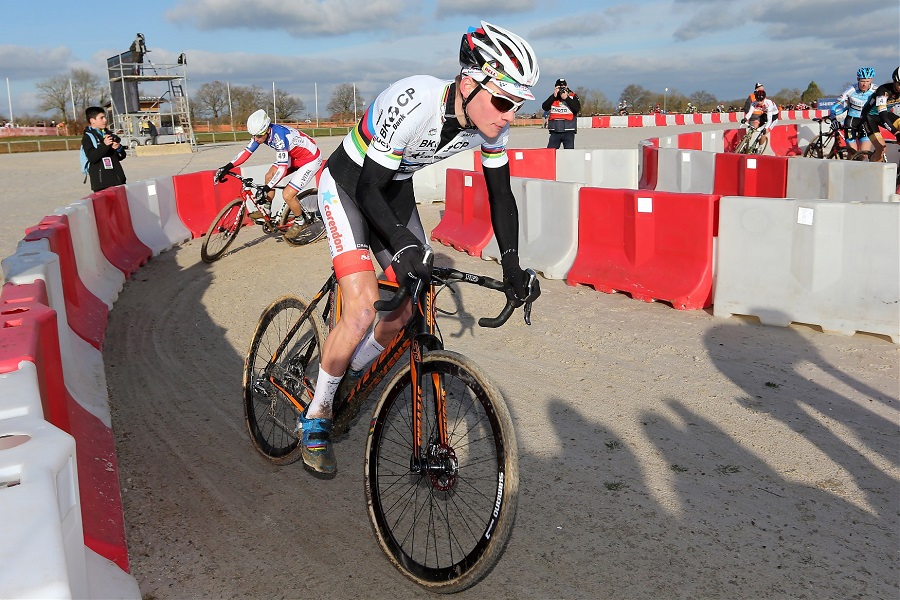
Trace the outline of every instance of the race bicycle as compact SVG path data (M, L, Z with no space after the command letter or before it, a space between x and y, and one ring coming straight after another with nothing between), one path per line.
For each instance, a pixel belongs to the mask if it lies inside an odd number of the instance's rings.
M760 132L761 128L755 127L748 125L745 133L735 150L735 154L763 154L768 146L768 137L763 137L762 133Z
M211 263L219 259L227 250L250 215L255 213L253 220L262 227L263 232L267 234L281 234L284 240L292 245L305 245L316 241L325 237L325 225L316 213L304 211L305 219L311 224L302 232L302 236L294 239L282 235L293 226L296 217L279 196L271 206L261 184L254 184L252 179L230 171L222 178L233 177L242 182L241 196L224 206L210 225L201 247L201 257L204 262ZM296 197L302 208L304 198L316 196L317 188L302 190Z
M481 580L499 559L511 534L518 498L518 453L513 424L503 396L477 365L463 355L445 349L434 316L440 311L434 303L439 292L451 283L462 282L506 293L506 304L497 317L479 319L481 327L500 327L511 317L515 304L510 286L500 281L446 267L432 267L432 280L412 293L414 312L404 327L346 393L339 393L333 404L332 434L336 439L349 429L365 400L409 349L409 364L403 364L386 384L369 422L365 453L364 487L369 519L379 545L392 564L405 576L431 591L449 593L464 590ZM312 400L325 335L341 317L341 292L334 272L311 301L295 295L277 298L261 315L246 358L243 376L243 400L245 419L254 448L274 464L285 465L301 458L300 439L296 430L298 418ZM389 311L399 306L408 292L391 282L379 281L380 290L396 293L391 300L378 300L374 308ZM530 305L525 304L525 322L530 324Z
M856 149L849 145L844 129L837 120L827 116L822 118L812 118L819 126L819 134L808 144L803 153L803 157L848 160L852 160L858 153ZM823 131L823 123L829 123L828 131Z

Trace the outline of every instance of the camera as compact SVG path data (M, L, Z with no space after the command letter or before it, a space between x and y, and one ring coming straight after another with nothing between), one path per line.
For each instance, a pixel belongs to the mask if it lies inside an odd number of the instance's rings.
M569 88L565 86L560 86L559 88L559 92L560 94L564 92L568 94L571 94L571 92Z

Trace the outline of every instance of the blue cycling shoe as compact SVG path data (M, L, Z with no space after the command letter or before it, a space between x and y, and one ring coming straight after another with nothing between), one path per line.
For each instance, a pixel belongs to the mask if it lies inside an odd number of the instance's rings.
M298 432L301 436L301 452L304 463L316 471L323 473L334 473L336 469L336 461L332 447L331 436L332 419L313 418L307 419L305 413L298 418Z

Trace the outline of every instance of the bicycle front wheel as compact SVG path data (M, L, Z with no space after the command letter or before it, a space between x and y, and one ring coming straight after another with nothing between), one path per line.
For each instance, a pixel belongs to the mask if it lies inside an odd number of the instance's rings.
M309 304L307 300L294 296L285 296L275 300L261 315L246 358L243 376L243 397L245 420L254 447L273 463L281 465L292 463L301 457L299 438L295 431L300 410L286 395L289 394L305 406L311 401L318 373L325 333L321 317L312 311L304 319L295 333L288 339L290 332ZM287 342L279 355L274 356L286 338Z
M224 207L215 218L208 230L201 247L201 257L204 262L209 263L213 262L222 256L235 238L243 223L245 209L242 199L235 199Z
M735 150L735 154L746 154L749 146L750 134L746 134L742 139Z
M394 566L414 582L434 592L449 593L464 590L481 580L499 560L511 533L517 505L518 485L518 454L513 425L502 396L476 365L458 353L442 350L425 354L422 372L422 447L418 456L413 456L413 387L409 366L399 372L387 386L374 412L366 445L365 488L369 518L380 546ZM446 441L440 441L438 419L445 421Z
M768 146L768 137L763 138L762 136L758 136L754 142L752 147L750 153L760 155L764 153Z

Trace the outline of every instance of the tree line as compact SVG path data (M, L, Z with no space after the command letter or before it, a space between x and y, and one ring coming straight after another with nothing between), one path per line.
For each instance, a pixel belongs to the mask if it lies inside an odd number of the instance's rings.
M243 124L251 113L263 107L280 122L298 122L310 117L306 104L299 96L276 87L273 95L269 90L254 86L229 85L218 80L200 85L190 96L191 120L206 120L216 124L230 123ZM720 104L741 109L746 97L724 100L703 89L686 95L674 88L662 92L651 90L636 84L629 84L623 90L614 104L602 91L578 87L574 88L582 104L581 115L615 114L618 103L625 101L632 111L646 112L658 104L669 112L685 112L689 103L701 112L711 112ZM39 109L60 122L71 121L73 95L76 114L76 125L84 122L84 110L90 106L107 104L109 96L108 84L86 69L73 68L69 73L45 79L36 84L40 101ZM331 119L342 122L351 122L365 110L364 98L350 82L336 85L326 108ZM804 91L794 88L785 88L769 96L778 105L805 103L811 105L813 101L825 95L813 80ZM15 119L20 122L33 122L41 118L33 115L23 114Z
M666 92L653 91L636 84L630 84L623 89L616 104L610 101L603 92L582 87L574 88L582 106L581 115L615 114L619 102L626 102L630 110L644 112L658 105L673 113L686 112L688 103L701 112L711 112L720 104L741 110L747 95L736 99L720 99L705 90L698 90L686 96L675 88L671 88ZM813 80L804 91L794 88L785 88L769 96L778 106L795 105L801 102L810 105L819 98L826 96ZM748 89L748 95L754 90Z

